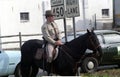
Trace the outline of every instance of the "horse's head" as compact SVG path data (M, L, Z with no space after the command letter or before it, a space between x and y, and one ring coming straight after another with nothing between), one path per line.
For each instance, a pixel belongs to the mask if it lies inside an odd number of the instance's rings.
M101 47L98 39L96 34L95 34L93 30L89 31L89 30L86 31L88 32L74 39L69 42L65 43L65 46L67 46L66 50L67 48L69 52L68 53L73 56L73 57L77 59L81 58L81 56L85 54L86 49L89 49L93 51L93 53L98 53L96 54L98 55L94 54L97 56L99 56L100 57L102 52L102 48Z
M94 30L89 31L88 29L87 31L87 35L88 37L86 43L87 41L87 48L93 51L93 53L99 52L99 54L100 52L99 57L102 51L102 48L101 47L98 39L96 33L95 35Z

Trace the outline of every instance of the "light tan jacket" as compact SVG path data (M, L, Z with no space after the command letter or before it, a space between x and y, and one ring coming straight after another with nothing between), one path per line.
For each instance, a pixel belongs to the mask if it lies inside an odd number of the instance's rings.
M55 44L56 41L53 39L59 38L57 39L61 39L60 32L56 23L54 22L52 22L53 26L54 24L54 28L52 26L51 23L45 22L42 27L41 29L43 34L43 36L45 39L46 40L50 43L53 44ZM55 27L57 34L57 35L56 37L54 29Z

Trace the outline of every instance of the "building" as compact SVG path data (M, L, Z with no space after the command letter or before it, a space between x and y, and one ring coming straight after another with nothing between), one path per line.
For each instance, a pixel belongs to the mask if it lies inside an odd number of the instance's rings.
M97 29L112 29L113 17L113 1L111 0L100 0L102 1L94 0L85 0L86 1L82 3L85 5L83 5L85 9L82 10L85 11L85 15L84 13L85 17L85 21L86 23L85 24L89 25L87 24L92 23L92 27L93 26ZM91 22L86 22L89 21ZM85 1L83 0L81 0L83 1Z
M43 21L44 20L40 18L43 18L42 14L43 15L42 7L41 6L42 2L38 0L20 0L22 1L14 0L0 0L0 10L1 8L0 17L0 32L1 30L0 34L1 36L6 35L16 34L20 32L24 34L29 33L37 33L35 32L39 33L41 32L40 29L40 25L42 25Z
M44 20L43 17L44 17L43 14L44 14L43 7L45 6L42 6L43 4L41 0L0 0L0 11L1 9L0 14L0 36L16 35L20 34L18 33L21 32L21 34L32 34L41 33L41 25L42 25ZM15 38L1 38L0 40L1 42L5 42L9 40L9 41L12 40L10 41L14 40L18 40L20 39L13 37ZM7 48L13 46L19 46L19 44L13 44L15 45L10 44L10 45L5 44L0 46L2 50L2 48Z
M93 27L96 29L112 29L113 25L113 0L100 0L102 1L94 0L79 0L79 4L80 16L76 17L75 18L75 23L76 31L84 30L89 29L91 29ZM67 29L68 31L73 29L73 25L72 18L66 18L67 24ZM67 0L71 2L73 1L74 3L74 0ZM64 21L62 20L56 20L59 21Z
M23 34L34 34L41 33L41 27L42 25L45 21L45 19L43 15L45 11L46 10L51 9L51 0L0 0L0 10L1 8L0 15L0 36L14 35L19 34L20 31L22 35ZM93 27L96 29L112 29L113 25L113 5L113 1L115 0L99 0L101 1L95 0L79 0L79 4L80 16L76 17L75 18L75 26L76 31L84 30L89 29L90 29ZM66 18L66 23L67 31L73 31L73 23L72 18ZM54 21L57 22L61 31L64 31L64 23L63 19L59 19L59 20ZM0 45L1 49L5 47L5 48L8 47L13 46L11 45ZM1 42L4 42L12 39L0 39ZM33 38L38 38L43 39L40 37L35 37ZM11 38L15 40L18 38ZM71 1L75 1L73 0L68 0ZM31 38L26 38L29 39L33 39Z
M89 29L93 27L96 29L112 29L113 19L113 1L111 0L99 0L101 1L95 0L79 0L80 16L78 17L76 17L76 29L79 30L84 30Z

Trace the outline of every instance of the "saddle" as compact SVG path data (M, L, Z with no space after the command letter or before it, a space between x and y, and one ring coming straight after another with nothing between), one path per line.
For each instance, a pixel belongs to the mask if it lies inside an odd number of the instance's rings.
M39 60L43 58L47 58L46 47L44 45L42 48L38 48L35 55L35 59ZM57 58L58 54L58 48L55 47L53 51L53 60L55 60Z
M35 59L39 60L43 58L44 53L44 49L42 48L38 48L35 55Z

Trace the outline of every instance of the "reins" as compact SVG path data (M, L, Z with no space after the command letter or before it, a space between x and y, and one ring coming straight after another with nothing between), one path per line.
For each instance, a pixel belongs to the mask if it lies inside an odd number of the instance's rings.
M83 55L78 61L74 61L76 60L68 53L65 51L71 51L72 53L72 50L65 45L62 45L61 49L62 47L62 52L63 50L65 54L71 59L75 62L75 65L73 69L75 72L77 69L78 64L81 62L81 58L85 56ZM95 45L93 40L92 39L93 36L92 35L88 36L87 40L88 39L89 40L93 47L95 51L99 51L96 49L101 46L100 45L99 43L97 46Z
M93 42L91 38L92 38L92 34L91 36L88 37L90 38L88 38L93 46L95 48L93 49L97 51L97 48L101 46L100 45L99 43L96 47L95 44Z
M74 59L71 55L67 53L64 49L67 49L69 51L73 51L66 46L67 45L63 45L59 48L62 48L61 50L72 60L76 63L75 64L75 67L73 69L74 73L77 69L77 65L80 61L75 62L75 60ZM66 47L64 48L62 47Z
M62 48L61 50L64 51L65 54L71 59L74 61L73 57L69 54L66 51L73 51L67 47L66 45L62 45L60 48ZM65 48L63 48L64 46ZM66 49L67 49L67 50ZM66 51L65 51L66 50Z

